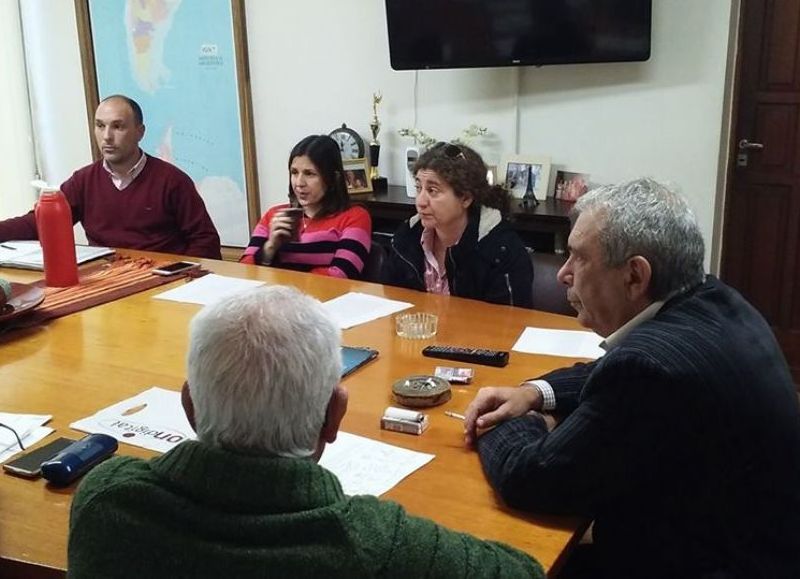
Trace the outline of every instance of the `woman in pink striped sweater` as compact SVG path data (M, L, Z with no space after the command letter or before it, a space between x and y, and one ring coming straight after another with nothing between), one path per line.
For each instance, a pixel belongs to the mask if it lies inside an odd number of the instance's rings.
M323 135L311 135L301 140L293 149L289 158L289 203L275 206L269 209L255 228L248 246L240 259L242 263L267 265L342 278L360 278L369 254L371 241L371 218L363 207L351 205L346 185L339 147L330 137ZM293 215L287 209L301 207L304 212Z

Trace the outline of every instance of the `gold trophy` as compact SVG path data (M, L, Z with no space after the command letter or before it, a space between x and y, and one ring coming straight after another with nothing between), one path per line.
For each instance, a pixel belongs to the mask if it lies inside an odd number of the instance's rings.
M372 139L369 144L370 158L370 176L373 186L373 191L385 191L387 187L386 179L379 176L379 166L380 145L378 138L381 124L377 114L377 109L382 100L382 94L379 92L373 94L373 118L369 125L372 133Z

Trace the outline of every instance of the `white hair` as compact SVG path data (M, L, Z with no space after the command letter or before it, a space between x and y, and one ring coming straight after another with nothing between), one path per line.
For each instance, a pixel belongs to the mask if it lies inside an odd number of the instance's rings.
M695 217L684 198L663 184L648 178L642 178L614 185L600 187L579 198L573 210L575 217L583 213L593 213L603 220L600 229L600 240L605 257L606 265L613 267L618 266L634 255L640 255L646 258L651 266L652 276L649 291L651 298L655 300L665 299L673 294L701 283L705 277L703 262L704 252L704 241Z
M190 393L194 405L197 436L203 442L232 449L290 457L307 457L314 453L326 416L327 406L341 375L340 331L318 301L291 287L271 286L243 292L205 307L191 321L187 373Z

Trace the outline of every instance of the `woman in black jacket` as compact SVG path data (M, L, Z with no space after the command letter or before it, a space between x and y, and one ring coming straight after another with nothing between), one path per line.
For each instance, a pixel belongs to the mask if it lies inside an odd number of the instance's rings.
M414 167L417 190L416 204L417 214L401 225L394 235L388 257L384 262L382 277L384 283L435 293L477 299L494 303L527 307L532 307L533 268L522 241L502 217L509 207L509 195L502 187L489 185L486 178L487 169L479 154L467 146L447 143L439 143L421 155Z

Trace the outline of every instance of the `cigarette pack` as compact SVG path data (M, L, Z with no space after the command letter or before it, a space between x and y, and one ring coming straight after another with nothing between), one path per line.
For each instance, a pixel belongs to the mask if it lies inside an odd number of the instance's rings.
M423 420L419 422L383 416L381 419L381 429L417 435L421 434L427 429L429 422L427 414Z
M471 368L461 368L437 366L434 373L435 376L442 378L452 383L470 384L474 376L474 370Z
M420 412L392 407L387 407L381 420L381 428L385 430L400 432L418 435L423 433L427 429L429 422L428 416Z

